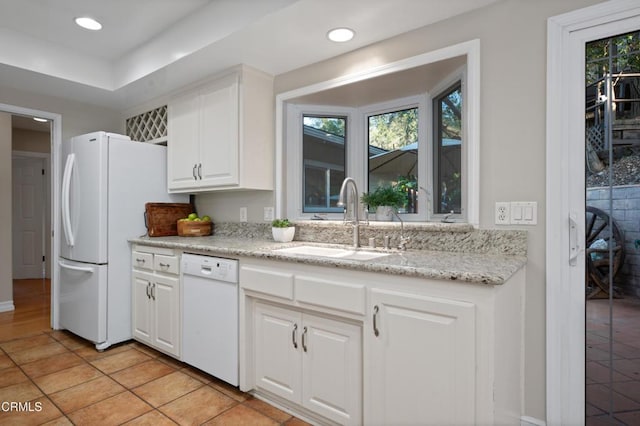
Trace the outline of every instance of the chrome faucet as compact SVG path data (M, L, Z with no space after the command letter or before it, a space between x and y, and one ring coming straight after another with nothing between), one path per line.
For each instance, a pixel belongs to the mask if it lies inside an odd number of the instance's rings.
M400 237L400 241L398 245L398 249L405 252L407 243L410 241L410 237L405 237L404 234L404 230L403 221L395 209L391 209L392 213L397 217L400 222L401 226Z
M346 177L343 182L340 190L338 206L344 206L344 221L347 221L348 206L347 205L348 200L347 189L350 183L352 196L351 195L353 223L353 246L356 248L360 246L359 239L359 196L356 183L352 177Z

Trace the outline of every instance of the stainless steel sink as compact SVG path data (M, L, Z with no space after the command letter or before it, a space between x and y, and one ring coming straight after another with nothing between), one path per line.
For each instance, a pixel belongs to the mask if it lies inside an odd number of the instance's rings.
M275 252L300 255L324 257L364 261L374 259L390 255L389 253L361 250L357 250L350 248L327 247L300 245L302 246L291 247L274 250Z

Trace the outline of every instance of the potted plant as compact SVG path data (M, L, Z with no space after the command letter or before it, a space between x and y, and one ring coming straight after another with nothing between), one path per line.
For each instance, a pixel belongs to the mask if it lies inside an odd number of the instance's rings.
M286 219L276 219L272 221L272 234L275 241L280 242L290 242L293 240L295 232L295 227L289 220L285 218Z
M363 203L368 205L370 209L375 209L376 215L376 220L392 220L392 213L393 209L397 209L403 205L406 200L406 193L396 187L388 185L389 186L381 186L377 188L372 192L362 194L361 199Z

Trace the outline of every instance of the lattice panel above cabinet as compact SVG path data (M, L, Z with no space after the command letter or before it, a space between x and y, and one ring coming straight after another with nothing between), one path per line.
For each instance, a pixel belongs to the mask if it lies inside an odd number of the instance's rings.
M126 133L132 140L153 143L167 143L167 107L166 105L126 119Z

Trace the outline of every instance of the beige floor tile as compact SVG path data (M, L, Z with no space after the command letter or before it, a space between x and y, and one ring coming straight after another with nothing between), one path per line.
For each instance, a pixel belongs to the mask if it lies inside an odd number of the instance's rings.
M217 390L221 392L235 400L239 402L243 402L252 397L248 394L239 390L239 389L231 385L216 378L213 378L211 382L207 384Z
M198 425L218 415L238 403L232 399L209 387L204 386L186 395L160 407L159 410L173 420L180 424L187 424Z
M110 374L124 369L151 359L150 357L134 349L130 349L91 362L91 364L102 371L106 374Z
M48 343L14 352L9 353L9 355L16 364L20 365L50 357L67 351L67 349L59 343L54 341Z
M51 394L94 379L104 375L92 366L88 364L82 364L70 368L33 379L36 384L47 394Z
M21 367L23 370L29 377L34 378L59 371L85 363L84 360L72 352L67 351L50 357L22 365Z
M311 426L311 424L304 421L298 418L294 417L283 423L284 426Z
M8 355L5 354L0 352L0 370L11 367L15 366L15 364Z
M200 387L205 386L197 380L181 372L175 372L152 381L134 389L132 391L154 407L158 407L176 399Z
M168 355L161 354L157 359L161 362L165 363L175 368L176 369L180 369L185 367L187 365L172 357L166 356Z
M237 405L202 425L211 426L275 426L280 424L273 419L264 415L253 409L244 405Z
M133 342L131 343L131 347L153 358L157 358L163 355L162 353L158 351L139 342Z
M175 369L166 364L153 359L119 371L110 376L127 388L131 389L176 371Z
M27 376L17 366L0 370L0 388L8 386L27 381L29 380Z
M147 412L153 410L150 406L130 392L125 391L110 398L68 414L68 416L75 425L86 425L90 426L95 425L105 426L118 425L138 417Z
M95 345L91 342L82 338L65 331L55 331L50 335L54 338L69 350L74 350L79 349L85 347L90 347L95 348Z
M0 348L4 350L5 352L10 353L21 351L27 349L38 347L46 344L55 342L55 340L45 334L40 333L34 336L25 338L9 340L10 341L0 342Z
M128 426L172 426L177 424L163 414L156 410L154 410L140 416L124 424Z
M279 422L284 422L288 420L292 417L291 415L258 399L253 398L246 401L244 404L273 419Z
M95 346L83 347L74 350L75 353L90 362L93 361L120 353L132 349L128 344L124 344L113 347L101 352L95 349Z
M106 376L102 376L94 379L55 393L49 394L50 399L66 414L108 398L117 394L125 391L126 389L112 379Z
M19 402L30 401L43 396L43 393L32 382L28 381L0 388L0 401L5 402Z
M41 426L73 426L72 422L65 416L63 416L42 424Z
M22 410L18 411L3 411L0 415L0 424L5 425L17 426L18 425L40 425L51 421L52 420L60 418L62 414L58 408L48 399L43 396L42 397L28 401Z
M188 366L179 369L184 373L200 381L205 384L209 383L213 380L212 376L194 367Z

